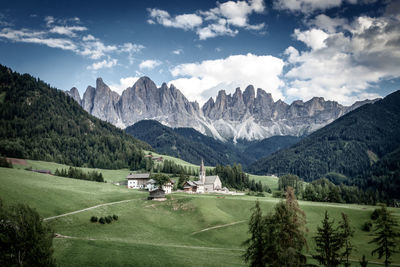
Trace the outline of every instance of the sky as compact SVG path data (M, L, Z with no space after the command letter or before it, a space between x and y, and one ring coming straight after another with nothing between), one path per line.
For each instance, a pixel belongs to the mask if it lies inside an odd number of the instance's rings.
M0 64L5 65L20 73L28 73L59 89L68 90L73 87L78 87L81 97L89 85L95 86L97 76L101 77L110 88L120 94L142 76L149 76L159 87L164 82L175 85L191 101L196 101L202 104L223 89L228 93L233 93L238 86L243 90L250 84L269 92L275 101L281 99L288 103L298 99L306 101L316 96L348 105L359 100L383 97L400 88L400 0L300 0L178 1L174 0L164 1L73 1L20 1L2 1L0 8Z

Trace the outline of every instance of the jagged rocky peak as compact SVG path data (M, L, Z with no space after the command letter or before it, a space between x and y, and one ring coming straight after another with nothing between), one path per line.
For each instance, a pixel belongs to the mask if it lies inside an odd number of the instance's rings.
M248 85L243 93L243 100L247 107L253 104L254 103L255 95L255 90L253 85Z
M149 77L144 76L137 80L133 86L124 90L121 96L111 90L100 77L96 81L96 88L89 86L86 91L81 102L82 107L93 115L110 122L119 127L124 128L144 119L153 119L171 127L191 127L203 133L221 140L238 139L246 139L250 140L267 138L276 135L301 135L310 133L322 127L355 108L370 101L356 103L349 107L345 107L333 101L326 101L320 97L315 97L305 102L298 100L289 105L281 100L274 102L272 95L259 87L256 92L255 87L249 84L243 92L238 87L233 94L227 94L225 90L220 90L216 98L211 97L201 108L197 102L190 102L173 83L169 86L164 82L159 89ZM70 93L76 91L71 89Z
M79 92L77 88L76 87L72 87L69 91L66 91L67 95L71 96L73 99L81 105L81 100Z

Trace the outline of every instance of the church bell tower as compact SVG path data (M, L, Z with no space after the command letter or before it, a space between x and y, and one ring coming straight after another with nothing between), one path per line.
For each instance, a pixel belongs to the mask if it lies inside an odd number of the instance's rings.
M199 174L199 181L203 183L205 183L205 181L206 171L204 165L203 160L202 158L201 162Z

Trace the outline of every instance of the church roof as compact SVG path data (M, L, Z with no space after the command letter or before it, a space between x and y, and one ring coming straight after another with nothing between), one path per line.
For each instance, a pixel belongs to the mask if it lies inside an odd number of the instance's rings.
M205 184L211 184L215 183L216 180L219 179L219 176L206 176L205 179Z

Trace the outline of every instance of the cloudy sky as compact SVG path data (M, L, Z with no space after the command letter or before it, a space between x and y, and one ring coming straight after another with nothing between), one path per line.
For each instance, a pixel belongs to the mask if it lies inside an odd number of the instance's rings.
M384 96L400 88L400 1L378 0L298 0L188 1L117 1L4 1L0 7L0 64L8 66L19 72L32 74L60 89L67 90L74 86L78 88L82 97L87 85L95 85L95 78L100 77L118 93L130 86L141 76L148 76L159 85L163 82L172 83L190 99L203 103L210 97L215 97L218 90L225 89L229 94L237 87L245 88L250 83L271 93L275 101L282 99L289 103L296 99L307 100L314 96L319 96L348 105L357 100Z

